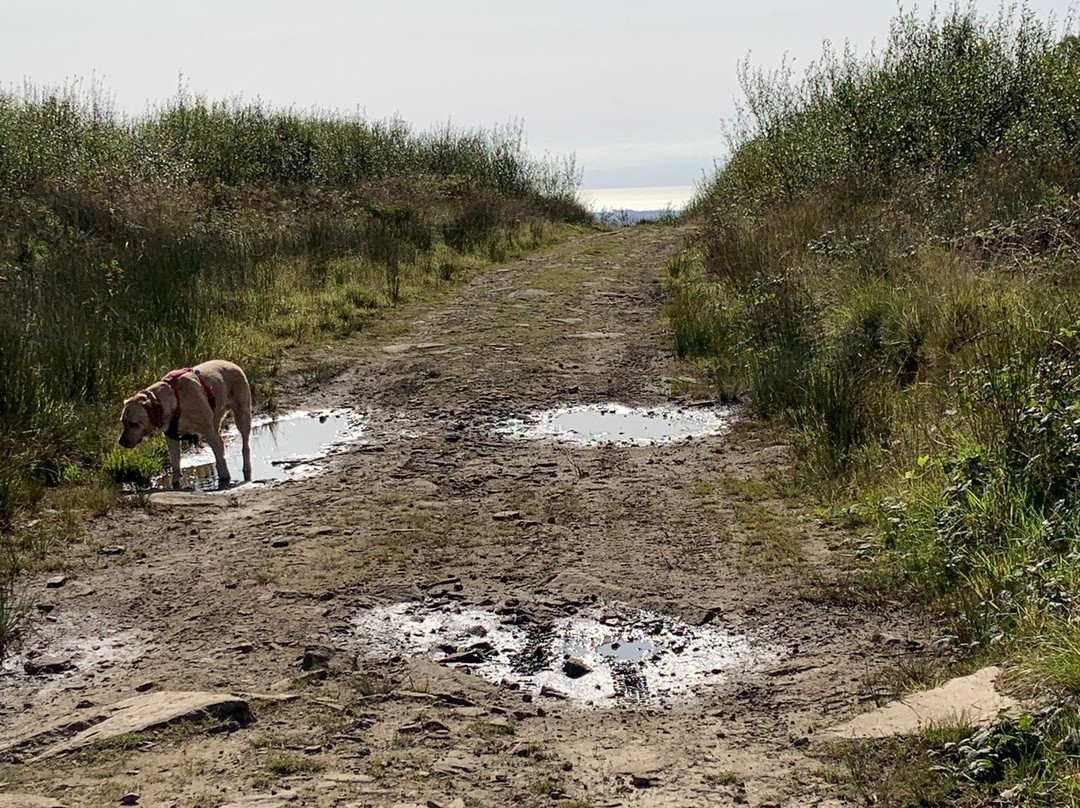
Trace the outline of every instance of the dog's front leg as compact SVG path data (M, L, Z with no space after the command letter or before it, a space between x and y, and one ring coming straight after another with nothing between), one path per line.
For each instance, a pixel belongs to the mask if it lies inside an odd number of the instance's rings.
M180 477L181 447L179 441L166 437L170 457L171 467L171 486L174 490L180 488Z
M224 453L224 444L220 435L216 432L206 436L207 443L210 445L215 457L219 487L227 487L231 479Z

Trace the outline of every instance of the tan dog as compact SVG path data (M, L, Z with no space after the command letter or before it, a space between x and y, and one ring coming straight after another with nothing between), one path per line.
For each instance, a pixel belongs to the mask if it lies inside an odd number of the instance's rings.
M145 437L158 429L165 431L172 465L172 488L178 488L180 481L180 436L197 435L204 438L214 452L219 485L223 487L229 483L230 475L224 456L224 447L220 432L220 426L226 411L231 411L243 443L243 470L245 482L251 480L251 467L249 441L252 402L250 388L243 370L238 366L225 360L210 360L193 368L170 372L165 378L125 400L121 418L123 430L118 442L122 447L133 448Z

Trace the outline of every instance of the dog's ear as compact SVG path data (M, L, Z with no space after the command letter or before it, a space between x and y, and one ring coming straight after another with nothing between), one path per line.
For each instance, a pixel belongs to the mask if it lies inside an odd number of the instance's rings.
M144 391L139 394L138 401L147 409L151 424L155 428L161 429L163 422L163 408L160 402L154 394Z

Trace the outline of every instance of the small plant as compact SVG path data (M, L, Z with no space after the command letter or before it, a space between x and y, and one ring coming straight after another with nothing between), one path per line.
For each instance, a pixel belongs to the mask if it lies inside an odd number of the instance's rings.
M534 794L550 796L561 793L562 789L558 780L544 778L533 782L530 789Z
M168 462L168 451L164 439L157 436L141 443L133 449L111 448L102 460L101 469L107 477L118 483L130 483L142 487L149 486L153 478L164 471Z
M313 774L322 770L324 766L322 762L315 759L299 756L283 751L272 751L267 756L264 765L271 773L279 777L285 777L303 774Z
M16 580L18 569L18 561L12 550L6 550L0 544L0 662L16 646L26 623L29 611L27 602L16 591Z
M732 786L737 785L740 781L739 775L733 771L729 770L708 774L704 776L704 780L709 784L715 786Z
M80 753L86 760L96 763L106 762L122 756L141 747L145 739L138 733L125 733L111 738L96 740L88 746Z

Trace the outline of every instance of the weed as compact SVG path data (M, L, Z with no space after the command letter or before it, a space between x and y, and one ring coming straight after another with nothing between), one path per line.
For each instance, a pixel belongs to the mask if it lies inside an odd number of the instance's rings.
M16 580L18 569L18 563L14 553L0 546L0 662L15 647L19 640L29 612L29 605L16 590Z
M545 778L533 782L529 790L534 794L550 796L561 792L561 784L556 780Z
M113 760L139 748L143 745L144 739L139 733L126 733L110 738L96 740L86 747L80 754L83 760L92 764L97 764Z
M710 785L717 786L731 786L739 784L740 778L737 772L729 770L715 773L706 774L703 779Z
M323 763L315 759L299 756L283 751L273 751L267 754L264 764L270 773L279 777L286 777L303 774L313 774L323 770Z

